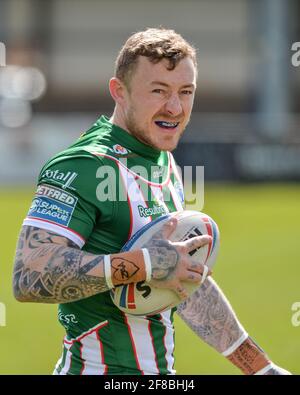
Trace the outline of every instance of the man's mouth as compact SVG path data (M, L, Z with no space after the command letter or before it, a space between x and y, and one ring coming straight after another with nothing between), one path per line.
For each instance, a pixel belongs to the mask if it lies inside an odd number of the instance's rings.
M155 124L161 128L171 130L176 128L179 124L179 122L175 122L159 121L155 121Z

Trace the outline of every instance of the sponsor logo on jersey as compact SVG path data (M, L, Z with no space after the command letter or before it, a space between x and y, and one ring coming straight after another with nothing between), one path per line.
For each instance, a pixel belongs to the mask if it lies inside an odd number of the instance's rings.
M56 224L64 226L68 226L78 199L69 193L68 193L57 188L44 185L40 185L37 190L36 195L29 210L28 216L52 222Z
M64 189L70 189L74 190L76 189L70 186L73 181L74 181L78 174L79 173L69 171L67 172L63 172L59 170L47 170L42 174L41 179L43 181L47 180L45 179L50 179L55 181Z
M75 315L73 314L66 314L66 315L61 312L59 312L58 317L59 320L63 326L67 329L72 325L69 324L77 324L78 322Z
M145 207L141 205L139 205L138 208L140 217L144 217L144 218L155 215L160 215L167 214L167 212L164 207L159 205L155 205L152 207Z

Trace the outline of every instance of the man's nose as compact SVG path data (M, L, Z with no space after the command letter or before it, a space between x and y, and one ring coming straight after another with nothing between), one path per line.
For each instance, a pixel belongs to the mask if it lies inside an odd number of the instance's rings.
M172 95L168 100L165 106L167 113L168 113L173 116L176 116L182 113L182 106L179 98L178 95Z

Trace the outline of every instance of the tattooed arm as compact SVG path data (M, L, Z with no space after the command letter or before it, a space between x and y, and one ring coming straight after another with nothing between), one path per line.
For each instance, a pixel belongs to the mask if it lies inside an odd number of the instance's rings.
M196 292L188 299L179 306L177 311L182 319L191 327L191 329L207 343L221 353L230 348L242 335L247 334L239 322L228 301L216 283L212 278L208 278Z
M88 297L108 290L103 271L103 256L98 256L81 251L78 246L68 239L46 230L29 226L23 226L19 238L16 252L13 279L13 288L14 294L17 300L25 302L64 303L73 301Z
M68 239L46 230L29 226L23 226L19 239L16 253L13 277L13 289L16 299L23 302L64 303L71 302L92 296L109 290L104 271L104 255L96 255L80 250L77 245ZM181 296L185 297L185 290L181 285L181 281L189 281L200 282L203 269L202 265L188 261L186 257L185 249L203 245L209 241L204 238L199 237L189 241L183 246L168 242L165 238L168 232L174 230L174 224L167 224L162 232L158 232L145 247L148 248L151 264L153 285L173 289ZM141 250L110 254L111 274L111 282L113 286L134 282L144 281L146 277L145 261Z
M264 352L248 335L236 316L229 302L221 290L213 279L209 276L199 289L188 299L179 306L177 311L180 316L195 333L203 340L217 351L222 354L245 374L286 375L290 373L272 363L268 357Z

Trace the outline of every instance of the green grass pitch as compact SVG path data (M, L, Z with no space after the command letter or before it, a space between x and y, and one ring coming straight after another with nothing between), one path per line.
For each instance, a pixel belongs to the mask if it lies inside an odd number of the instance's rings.
M293 313L291 307L294 302L300 301L300 251L299 246L300 188L297 184L245 185L223 184L207 184L205 190L205 205L203 211L212 216L219 225L221 236L221 245L220 252L213 275L229 299L242 323L248 332L269 355L277 363L296 374L300 374L299 356L300 352L300 326L294 327L291 321ZM61 352L63 331L56 319L57 309L55 305L23 304L14 300L11 287L13 258L17 237L23 219L30 205L33 189L0 189L1 238L0 259L0 306L6 307L6 326L0 326L1 351L0 364L0 374L51 374ZM176 317L176 366L178 374L236 374L240 373L229 362L200 340L180 319Z

